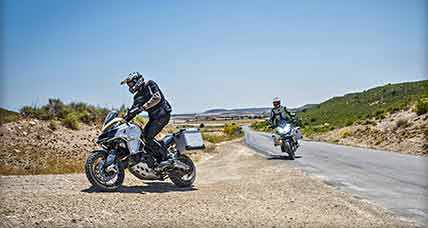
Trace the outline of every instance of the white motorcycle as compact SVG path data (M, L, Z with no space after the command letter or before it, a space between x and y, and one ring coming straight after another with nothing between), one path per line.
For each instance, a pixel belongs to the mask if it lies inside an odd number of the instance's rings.
M274 143L275 146L281 146L281 151L288 154L290 159L293 160L295 159L295 153L297 149L299 146L299 142L298 140L302 139L302 135L299 127L295 126L292 126L295 124L291 123L287 123L285 120L281 120L279 124L275 128L274 134L272 136Z
M166 164L159 163L156 158L156 151L146 145L142 139L143 131L139 125L125 122L122 118L118 118L118 112L111 112L106 117L103 125L102 132L97 141L101 148L90 153L85 164L85 169L86 175L90 183L98 189L105 191L113 191L118 189L122 184L124 180L126 167L134 176L142 180L164 180L168 177L173 183L179 187L188 187L192 185L196 177L196 168L192 160L183 153L187 150L198 149L204 148L202 137L198 129L183 129L173 134L168 135L161 140L155 142L168 149L169 156L173 158Z

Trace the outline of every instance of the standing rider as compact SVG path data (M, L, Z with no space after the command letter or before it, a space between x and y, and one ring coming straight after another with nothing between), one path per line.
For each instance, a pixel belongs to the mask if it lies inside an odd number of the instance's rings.
M294 117L294 115L287 110L285 106L281 106L281 101L279 97L275 97L273 100L273 107L271 111L270 118L270 123L272 127L273 128L277 127L279 124L281 120L285 120L286 122L290 122Z
M170 119L171 107L156 83L151 80L145 81L143 75L138 72L132 72L121 82L121 86L126 83L129 88L130 93L134 94L134 98L133 105L128 110L124 117L125 121L130 121L140 113L144 111L148 112L149 120L144 128L144 140L153 152L157 155L159 162L166 161L168 158L168 152L165 147L155 140L155 136L167 125Z

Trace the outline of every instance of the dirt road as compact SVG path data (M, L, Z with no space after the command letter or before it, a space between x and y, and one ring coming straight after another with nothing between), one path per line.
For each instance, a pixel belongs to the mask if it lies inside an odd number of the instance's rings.
M65 227L83 227L94 226L121 227L125 226L176 227L205 227L222 226L245 227L303 227L338 227L407 227L413 225L399 220L384 210L359 199L353 198L350 194L338 192L318 179L306 176L299 170L286 165L283 160L268 160L257 155L240 142L222 144L219 148L220 152L210 159L198 162L198 176L194 188L178 189L168 182L142 182L128 175L125 181L125 186L119 192L113 193L94 192L90 187L84 175L79 174L67 175L27 176L0 176L0 227Z

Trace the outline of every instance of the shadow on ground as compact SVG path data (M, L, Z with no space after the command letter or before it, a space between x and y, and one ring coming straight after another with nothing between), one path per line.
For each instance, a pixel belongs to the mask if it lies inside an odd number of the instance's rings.
M180 188L171 183L167 182L145 182L145 185L141 186L121 186L120 188L112 192L127 193L138 193L142 194L149 193L157 193L176 192L180 192L195 191L199 189L192 187ZM89 193L106 192L101 190L100 190L92 186L88 188L80 191L82 192Z
M271 160L291 160L291 158L289 156L285 155L270 155L270 157L266 159ZM297 156L296 154L295 159L298 159L302 157L303 156Z

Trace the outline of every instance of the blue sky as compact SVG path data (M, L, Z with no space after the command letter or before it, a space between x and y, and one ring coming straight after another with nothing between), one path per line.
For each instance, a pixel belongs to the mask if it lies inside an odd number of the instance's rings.
M280 96L290 108L309 103L317 103L334 96L387 83L427 79L426 53L427 47L427 6L425 0L333 1L314 0L300 1L127 1L3 0L2 4L1 49L1 95L0 106L15 110L25 105L43 105L51 97L57 97L67 102L80 101L107 107L115 107L132 102L132 96L119 83L123 76L132 71L139 71L157 82L172 104L176 113L197 112L210 108L257 107L270 106L273 96Z

